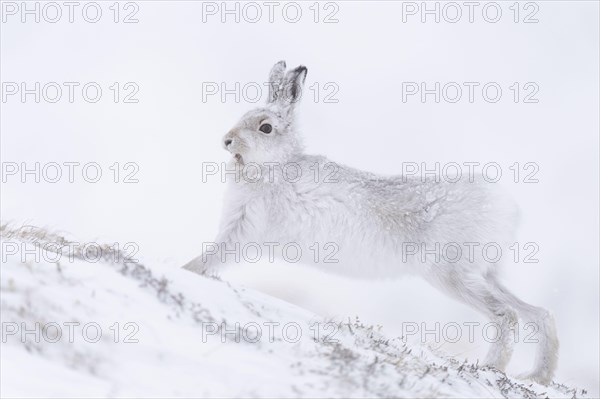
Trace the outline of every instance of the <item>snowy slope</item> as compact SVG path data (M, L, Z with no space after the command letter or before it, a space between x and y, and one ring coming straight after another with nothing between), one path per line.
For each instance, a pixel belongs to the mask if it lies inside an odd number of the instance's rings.
M492 369L461 363L424 347L406 345L399 338L387 337L356 320L330 321L283 301L214 278L202 277L180 269L177 265L147 265L126 262L123 253L105 250L101 261L93 262L77 249L72 262L64 254L58 263L42 259L22 262L23 249L38 244L61 241L60 237L41 231L13 230L3 225L2 232L3 261L1 275L2 344L1 397L317 397L581 397L585 392L557 384L548 387L516 380ZM21 251L13 255L15 246Z

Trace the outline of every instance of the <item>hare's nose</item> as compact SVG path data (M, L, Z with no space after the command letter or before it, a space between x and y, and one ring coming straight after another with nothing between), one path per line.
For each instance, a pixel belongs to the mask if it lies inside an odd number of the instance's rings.
M231 145L233 140L231 139L225 139L224 142L225 148L228 148L229 145Z

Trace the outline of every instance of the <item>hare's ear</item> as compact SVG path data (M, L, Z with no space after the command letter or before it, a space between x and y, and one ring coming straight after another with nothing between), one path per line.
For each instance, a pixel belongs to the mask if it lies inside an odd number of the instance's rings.
M300 66L292 70L288 71L284 79L281 97L279 100L281 104L288 112L292 110L297 102L298 103L302 96L302 91L307 73L307 68L303 66Z
M284 81L285 100L290 103L295 103L299 101L302 95L302 91L307 74L307 68L304 66L300 66L290 71L286 74Z
M285 61L280 61L272 67L269 76L269 92L268 96L267 103L272 103L276 101L280 95L286 68L286 64Z

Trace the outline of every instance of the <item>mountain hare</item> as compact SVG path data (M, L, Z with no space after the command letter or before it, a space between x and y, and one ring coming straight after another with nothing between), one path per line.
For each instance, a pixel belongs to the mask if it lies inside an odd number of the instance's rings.
M270 73L267 106L249 111L224 137L223 146L233 155L234 181L229 184L220 231L214 244L203 248L203 254L186 264L183 268L202 274L213 271L228 258L239 260L240 245L251 244L257 250L268 247L269 256L280 253L273 249L287 246L288 258L310 264L317 264L324 270L366 278L391 277L406 273L417 274L448 295L481 311L499 325L500 339L492 343L484 364L503 370L511 357L515 325L519 317L537 326L539 343L534 369L526 377L545 384L551 382L557 361L558 342L552 317L546 310L525 303L509 292L497 279L497 262L491 262L480 249L487 243L494 243L503 248L511 242L517 218L516 208L511 201L492 191L492 184L476 179L449 182L445 179L400 176L384 177L333 163L324 157L305 154L300 136L294 125L294 110L301 95L308 68L301 66L286 72L285 61L274 65Z

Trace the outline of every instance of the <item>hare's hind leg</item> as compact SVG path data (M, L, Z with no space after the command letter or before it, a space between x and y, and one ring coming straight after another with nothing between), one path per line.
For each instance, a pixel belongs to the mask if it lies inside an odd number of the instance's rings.
M444 278L437 277L430 281L444 292L457 300L473 307L489 317L498 327L498 336L493 340L483 363L503 371L505 369L512 355L515 339L515 327L518 321L517 314L513 308L502 299L500 294L494 286L489 284L483 276L465 275L455 271L451 271Z
M504 371L512 356L515 339L515 331L518 321L517 313L511 307L501 306L499 304L492 306L494 313L491 319L498 327L498 332L499 336L493 341L483 362L484 365L488 365Z
M492 276L491 281L497 291L505 302L516 309L521 319L527 322L533 323L537 330L538 346L533 370L528 374L524 375L523 378L527 378L546 385L551 382L557 365L559 344L553 317L548 311L542 308L533 306L526 303L518 298L503 286Z

